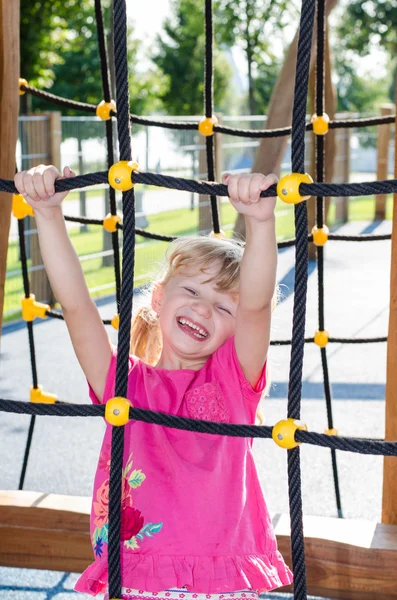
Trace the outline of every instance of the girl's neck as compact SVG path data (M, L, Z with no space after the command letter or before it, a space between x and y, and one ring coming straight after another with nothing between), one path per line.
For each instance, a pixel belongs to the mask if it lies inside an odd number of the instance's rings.
M209 358L198 357L191 359L184 359L173 354L172 353L168 355L163 350L158 362L155 366L156 369L173 370L190 370L197 371L201 369L208 359Z

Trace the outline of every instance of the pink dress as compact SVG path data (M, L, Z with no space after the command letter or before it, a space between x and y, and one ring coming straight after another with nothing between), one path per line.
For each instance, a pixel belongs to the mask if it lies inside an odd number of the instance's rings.
M254 464L251 439L226 437L178 430L131 420L125 427L125 444L123 464L121 546L122 587L155 592L177 588L207 594L247 590L271 590L292 582L292 575L277 549L275 537ZM200 370L169 370L151 367L133 355L129 358L128 397L136 407L197 419L253 425L258 404L266 382L265 367L255 390L246 380L237 358L233 336L222 345ZM107 425L94 484L91 518L91 537L95 559L78 580L75 590L94 595L107 590L107 555L109 473L111 438L111 426ZM116 361L116 349L114 349L105 387L103 402L114 396ZM98 403L95 394L90 390L91 401Z

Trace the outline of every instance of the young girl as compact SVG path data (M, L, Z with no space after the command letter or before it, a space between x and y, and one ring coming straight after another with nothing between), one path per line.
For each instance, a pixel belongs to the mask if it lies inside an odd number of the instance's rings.
M181 239L170 245L166 269L152 289L151 305L140 308L133 323L129 366L128 397L136 407L197 419L235 423L254 424L258 404L266 384L266 364L269 342L272 298L275 290L277 251L275 236L274 198L261 198L259 193L277 181L276 176L255 175L223 176L233 207L245 216L247 237L244 252L240 244L224 239L200 237ZM153 596L161 600L221 599L246 600L257 598L259 593L291 583L292 576L279 553L252 456L252 440L181 431L130 420L125 429L121 516L121 563L124 600L142 600ZM89 383L91 400L96 403L104 403L114 396L117 348L112 347L95 305L90 298L79 261L68 237L60 205L67 193L55 193L54 182L61 176L55 167L40 166L15 175L15 185L34 209L43 260L54 292L60 303L76 354ZM94 485L91 525L91 536L95 559L76 583L76 590L94 595L107 590L107 543L111 426L107 425ZM73 177L72 170L65 168L64 177Z

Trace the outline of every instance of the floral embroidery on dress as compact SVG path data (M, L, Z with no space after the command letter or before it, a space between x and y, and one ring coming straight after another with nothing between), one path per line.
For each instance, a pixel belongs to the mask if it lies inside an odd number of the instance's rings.
M230 422L229 414L222 390L218 381L213 382L209 382L186 392L185 397L187 409L190 417L195 419L220 422Z
M131 494L132 490L140 487L146 478L145 474L139 469L132 469L133 462L131 453L128 459L125 467L122 472L121 515L120 539L124 542L124 547L132 551L139 548L137 540L143 540L147 537L150 538L162 529L163 523L148 523L144 526L144 517L140 511L132 506L133 502ZM95 529L92 538L94 552L95 556L101 558L104 550L104 544L108 544L108 523L109 501L109 478L107 478L97 490L96 495L96 499L93 503ZM99 468L107 473L110 473L110 445L108 445L105 452L101 452L99 463Z

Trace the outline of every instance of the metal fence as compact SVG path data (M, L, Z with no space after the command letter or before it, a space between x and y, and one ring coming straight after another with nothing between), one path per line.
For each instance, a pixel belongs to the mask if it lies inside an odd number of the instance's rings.
M106 170L106 145L104 123L95 117L59 117L59 122L50 114L20 118L17 151L17 165L20 170L42 163L53 163L62 168L68 164L77 174ZM199 132L132 126L133 158L139 162L141 170L173 174L183 177L205 179L205 146ZM137 213L137 226L172 235L190 234L211 229L210 212L203 221L208 199L189 193L144 186L136 189ZM89 227L68 223L71 237L81 261L90 291L95 296L110 294L114 292L114 280L110 234L98 227ZM334 182L376 179L376 153L377 127L365 131L341 129L335 130L336 153L333 178ZM217 134L217 179L222 172L250 172L260 141ZM17 223L12 219L7 267L4 317L6 322L20 313L20 298L23 292L21 274L18 258ZM64 204L64 213L73 216L81 215L102 219L108 213L108 192L105 185L70 193ZM54 302L41 261L36 232L32 227L34 221L30 218L26 223L26 239L32 288L38 300ZM138 238L136 261L136 286L145 283L156 269L166 246L165 243ZM266 120L263 116L221 117L222 124L239 128L262 129ZM280 237L293 236L293 225L290 207L283 206L278 215ZM221 204L222 229L232 232L236 214L229 210L229 203L224 200ZM288 141L281 167L282 174L290 169L290 145ZM306 158L310 161L312 134L307 134ZM390 143L389 162L391 174L394 158ZM183 121L197 121L199 117L182 117ZM58 141L54 140L60 127L62 131ZM169 117L174 121L179 118Z

